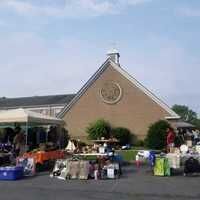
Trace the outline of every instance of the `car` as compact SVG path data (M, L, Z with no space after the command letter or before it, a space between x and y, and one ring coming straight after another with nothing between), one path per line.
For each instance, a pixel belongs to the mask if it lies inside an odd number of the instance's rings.
M131 148L130 144L127 144L121 147L122 150L127 150L131 149Z

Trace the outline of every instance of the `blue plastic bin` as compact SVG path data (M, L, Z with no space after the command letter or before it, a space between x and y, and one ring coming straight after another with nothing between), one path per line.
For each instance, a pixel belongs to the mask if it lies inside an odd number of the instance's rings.
M19 166L15 167L0 167L0 180L17 180L23 178L23 167Z

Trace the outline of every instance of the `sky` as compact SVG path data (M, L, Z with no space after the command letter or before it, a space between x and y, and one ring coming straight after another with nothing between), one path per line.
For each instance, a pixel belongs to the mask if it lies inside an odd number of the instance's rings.
M106 53L110 48L114 47L118 49L121 55L120 60L121 66L144 85L171 106L175 104L180 104L188 106L200 114L200 88L199 90L200 76L200 1L196 0L55 0L0 0L0 86L1 84L0 96L5 97L13 97L76 93L81 87L101 65L106 59Z

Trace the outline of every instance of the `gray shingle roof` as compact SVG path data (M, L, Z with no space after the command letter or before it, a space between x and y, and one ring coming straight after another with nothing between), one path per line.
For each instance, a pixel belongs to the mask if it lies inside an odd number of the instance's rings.
M66 105L74 98L75 94L69 94L65 95L58 95L40 96L27 97L13 98L4 98L6 97L0 98L0 109L14 108L25 107L35 107L39 106L58 105Z

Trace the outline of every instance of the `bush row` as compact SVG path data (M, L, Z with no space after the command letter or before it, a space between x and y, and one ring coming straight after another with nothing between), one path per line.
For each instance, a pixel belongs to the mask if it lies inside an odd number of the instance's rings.
M122 127L113 128L109 123L103 119L100 119L92 123L87 127L86 131L88 134L88 138L94 140L103 138L107 139L111 138L115 138L119 140L120 145L133 144L136 146L145 146L151 149L162 149L165 147L166 143L166 136L167 138L166 132L167 128L171 126L170 125L167 121L161 120L155 123L150 126L146 137L144 141L142 140L137 140L136 136L132 133L126 128Z
M87 127L86 131L88 134L88 138L94 140L103 138L107 139L111 138L115 138L119 140L120 145L122 145L131 144L135 142L136 138L127 128L121 127L112 128L110 124L106 121L102 119L100 119L92 123Z

